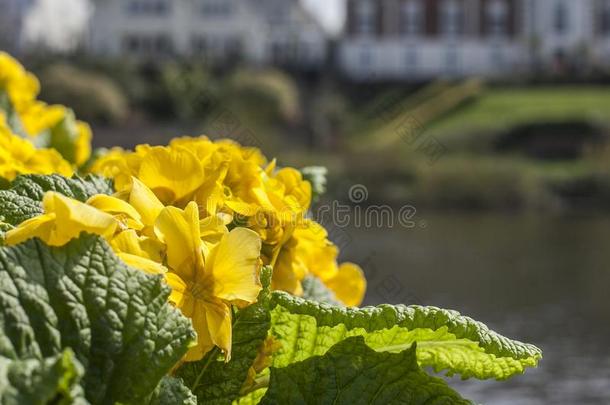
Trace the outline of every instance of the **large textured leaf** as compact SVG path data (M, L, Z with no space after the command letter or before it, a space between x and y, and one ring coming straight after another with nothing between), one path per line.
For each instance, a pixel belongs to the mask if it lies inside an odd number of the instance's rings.
M120 262L103 239L89 235L84 235L61 248L50 248L36 239L17 246L0 248L0 355L12 359L42 359L56 355L66 348L71 348L84 368L83 384L87 399L93 404L112 404L116 402L127 404L141 404L151 395L161 379L182 357L195 336L189 321L167 303L169 290L160 277L151 277Z
M87 175L83 177L76 175L71 178L66 178L62 176L54 174L55 175L26 175L18 176L12 183L12 190L19 195L26 196L37 201L41 201L45 192L50 191L54 191L83 202L92 196L98 194L113 194L113 189L110 181L101 177L93 175Z
M16 178L7 190L0 190L0 221L15 226L24 221L42 213L41 201L45 192L50 191L55 191L72 198L83 201L96 194L109 194L113 192L110 182L97 176L89 175L83 178L76 175L71 179L58 175L23 175Z
M161 381L154 393L149 404L150 405L197 405L197 399L185 385L181 379L168 376L165 376Z
M183 364L178 370L176 375L184 379L186 384L198 398L199 403L212 404L229 404L239 396L243 385L263 343L267 336L270 325L269 298L269 286L271 278L271 271L270 267L265 267L261 273L261 280L264 288L259 295L257 303L249 306L239 311L234 320L233 329L232 359L227 364L214 350L201 361Z
M418 367L414 346L398 353L380 353L368 347L361 336L346 339L334 346L324 356L316 356L283 368L272 368L269 389L260 403L266 405L303 404L313 405L322 404L352 405L363 404L448 405L471 404L463 399L442 380L428 375Z
M525 367L535 367L541 357L541 351L537 347L506 338L490 330L483 324L455 312L432 307L384 305L359 309L335 307L300 299L281 292L274 292L272 298L273 304L271 332L283 346L274 354L273 366L283 367L295 362L304 360L311 356L322 355L337 343L351 336L364 336L367 345L377 351L401 352L417 341L417 358L420 365L432 367L437 372L445 370L448 375L459 374L464 378L474 377L482 379L494 378L500 380L525 371Z
M0 190L0 219L3 223L15 226L24 221L38 215L41 215L43 212L40 201L36 201L26 196L22 196L10 190Z
M266 394L267 388L262 388L251 392L239 398L233 402L233 405L254 405L259 404L264 395Z
M85 399L80 382L83 372L82 367L74 357L72 352L68 349L64 352L52 357L41 360L36 359L14 360L0 357L0 402L4 405L39 404L73 405L83 405L88 403Z

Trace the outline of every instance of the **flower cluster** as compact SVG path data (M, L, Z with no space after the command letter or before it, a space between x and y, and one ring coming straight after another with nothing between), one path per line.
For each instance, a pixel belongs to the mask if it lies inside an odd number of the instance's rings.
M114 150L94 163L92 167L93 172L115 180L115 187L119 193L129 189L132 178L136 178L152 190L162 203L184 208L191 201L196 202L202 216L220 218L228 224L249 228L257 233L262 239L261 257L264 264L274 266L272 288L302 295L302 281L309 276L316 276L331 289L339 300L350 306L359 305L363 298L366 286L362 271L357 265L349 263L337 264L338 248L329 241L327 233L323 227L307 217L312 195L310 183L304 179L299 171L293 168L277 168L275 160L268 162L258 149L241 146L228 140L214 142L205 137L191 138L175 138L167 147L140 145L133 151Z
M337 262L338 250L329 240L324 228L307 217L312 199L311 184L294 168L278 168L275 160L268 161L258 149L241 146L229 140L213 141L205 137L173 139L168 146L139 145L133 152L115 148L89 165L90 172L114 180L115 195L95 195L83 203L52 191L46 193L42 202L44 213L25 221L5 234L4 243L11 245L36 237L51 246L62 246L84 232L103 236L120 259L128 265L154 275L161 275L172 290L169 301L191 319L198 336L197 344L189 349L185 361L197 361L215 347L221 348L227 361L231 358L233 307L242 308L255 302L261 289L259 274L262 265L273 266L272 288L298 295L303 294L302 282L308 277L318 277L345 305L354 306L361 304L366 285L362 270L355 264ZM20 174L29 173L71 175L89 156L89 132L84 123L67 124L72 114L60 106L49 106L37 100L38 82L8 55L0 54L0 107L0 144L0 177L10 180ZM48 143L49 148L36 149L32 140L51 138L62 137L59 144Z
M91 156L91 131L88 125L75 119L73 113L67 108L57 105L49 105L37 99L39 91L39 84L36 78L25 70L20 64L6 53L0 51L0 176L9 180L20 174L34 173L43 174L58 173L64 175L71 175L76 167L83 165Z
M221 347L228 361L231 354L231 332L232 318L231 305L242 307L255 302L261 287L258 278L261 244L260 237L253 231L239 226L229 231L226 225L216 217L200 218L196 202L189 202L184 209L163 205L151 190L134 178L131 187L116 196L94 195L85 204L55 192L46 192L43 201L44 214L26 221L5 234L5 243L9 245L17 244L33 237L38 237L50 246L62 246L83 232L101 235L106 238L119 257L127 264L151 274L162 274L172 290L170 301L182 310L183 314L191 318L198 335L197 345L189 350L184 360L191 361L198 360L215 346Z

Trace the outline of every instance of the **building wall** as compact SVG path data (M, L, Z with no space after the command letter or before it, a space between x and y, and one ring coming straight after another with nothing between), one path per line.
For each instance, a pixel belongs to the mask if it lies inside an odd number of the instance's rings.
M360 80L405 79L418 80L441 76L456 77L475 74L490 75L499 75L519 69L519 61L526 56L520 46L518 20L517 0L505 1L504 16L501 32L491 29L487 11L496 0L348 0L348 17L347 30L339 49L339 61L345 73ZM366 18L367 13L375 25L375 29L367 29Z
M344 73L357 80L370 81L389 79L394 80L425 80L440 77L453 78L473 75L500 76L518 71L521 67L519 62L525 57L522 47L512 42L500 40L483 42L473 39L461 39L454 42L425 39L411 42L398 39L376 42L364 39L349 42L340 47L339 59Z
M495 76L538 69L558 69L562 67L581 67L599 64L610 66L610 0L420 0L423 8L420 20L424 26L417 35L405 35L401 22L404 18L403 5L413 0L348 0L346 29L339 48L339 62L343 71L348 75L362 80L403 79L417 80L441 76L460 77L472 75ZM369 12L374 29L367 29L362 16ZM458 10L456 18L447 18L449 9ZM462 21L454 26L451 21ZM506 17L498 19L498 15Z
M23 24L26 13L30 5L28 0L0 0L0 50L5 50L12 53L16 53L21 50L23 37Z
M321 28L310 21L294 0L193 0L107 0L98 4L91 21L90 51L97 54L124 55L146 54L160 56L164 54L191 57L199 57L217 62L233 58L241 58L256 64L271 63L276 59L305 66L323 64L326 57L327 38ZM152 4L164 1L171 5L169 10L162 13L136 13L128 7L132 3ZM160 37L167 38L171 44L170 49L153 46ZM146 46L139 46L139 41Z

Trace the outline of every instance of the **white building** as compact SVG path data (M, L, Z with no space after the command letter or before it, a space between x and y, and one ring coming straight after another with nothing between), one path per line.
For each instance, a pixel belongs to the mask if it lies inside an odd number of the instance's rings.
M251 63L272 63L294 65L305 68L321 65L326 60L327 39L325 33L301 6L297 0L105 0L96 2L90 25L89 49L92 53L106 55L138 55L154 57L176 55L188 57L200 57L215 62L241 57Z
M339 47L339 63L345 74L359 80L423 80L439 76L458 77L474 75L497 76L536 69L554 69L603 63L610 64L610 1L606 0L348 0L347 21L344 34Z
M28 0L0 0L0 50L5 50L11 53L15 53L19 52L23 45L24 21L31 2Z

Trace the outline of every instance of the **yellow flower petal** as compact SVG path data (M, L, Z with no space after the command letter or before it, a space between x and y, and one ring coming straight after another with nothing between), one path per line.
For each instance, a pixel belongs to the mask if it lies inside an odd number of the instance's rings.
M272 289L284 291L300 297L303 293L301 281L307 273L307 269L302 261L297 258L288 249L282 249L279 254L273 268L272 283Z
M114 251L117 252L127 253L137 255L142 255L142 250L140 246L140 242L137 233L132 229L121 232L112 239L110 243Z
M174 273L169 272L165 274L165 280L168 285L172 288L172 292L168 300L178 307L182 307L182 303L184 298L184 294L187 287L185 283L178 275Z
M32 238L37 237L45 241L49 240L54 227L55 217L55 213L51 213L38 216L25 221L16 228L9 231L5 234L4 242L8 245L15 245Z
M153 226L157 218L164 207L163 205L152 191L140 181L134 177L132 177L132 183L133 181L131 192L129 195L129 203L140 213L143 223L148 226Z
M200 236L202 240L206 243L211 245L215 245L219 243L222 238L228 231L223 216L214 215L200 220Z
M338 299L348 306L357 306L361 304L365 294L366 288L366 280L363 271L358 265L351 263L344 263L339 266L338 274L333 278L325 281L326 286L330 288Z
M164 203L169 204L183 199L194 193L204 180L202 164L196 156L186 149L178 147L172 149L160 147L153 147L144 157L140 166L138 178L152 190L159 198Z
M160 275L166 273L167 269L161 264L145 258L140 256L127 253L120 253L120 252L116 254L120 259L128 265L152 275Z
M256 301L258 294L262 288L257 274L261 249L261 238L255 231L239 227L224 236L219 244L212 252L210 256L211 263L206 263L206 270L210 269L214 282L213 296L229 301L239 300L251 303Z
M225 362L228 362L231 358L232 334L232 316L230 307L219 300L215 300L211 301L202 301L202 306L205 311L205 315L207 323L207 329L206 331L212 343L220 348L225 355ZM206 339L202 342L204 347L207 345L207 336L204 335Z
M76 238L83 232L100 235L109 238L113 235L116 229L117 223L114 217L88 205L55 192L46 192L43 198L43 206L45 214L23 222L15 229L8 232L6 236L6 243L11 244L19 243L30 238L37 237L41 239L50 246L63 246L72 239Z
M77 237L81 232L85 232L100 235L109 239L114 233L116 229L117 223L113 216L86 204L54 192L47 192L43 198L43 204L46 213L50 207L56 213L56 239L50 243L57 247L66 243L71 239Z
M200 237L198 210L196 203L191 202L184 211L174 207L165 207L159 215L156 221L155 230L160 240L166 244L167 248L167 262L170 268L178 274L183 279L187 282L192 282L195 278L198 266L203 269L203 263L199 263L201 254L201 248L202 244Z
M206 309L201 301L193 301L193 309L190 315L188 315L191 319L194 328L197 334L197 341L195 345L191 346L184 357L184 361L189 362L198 361L202 359L204 355L214 348L214 343L213 343L208 329ZM184 315L186 315L183 308L181 308Z
M88 161L91 156L91 144L92 134L91 129L88 124L87 124L78 120L76 124L77 128L78 134L77 138L75 142L75 164L79 167L83 165Z
M141 230L144 226L141 221L142 218L138 211L130 204L118 198L106 195L100 194L91 197L87 202L87 204L109 214L113 215L124 216L125 220L132 219L128 224L131 227L137 230Z

